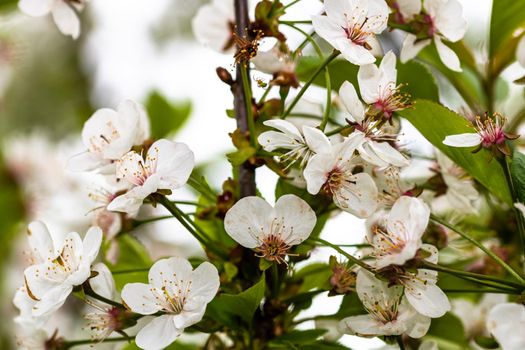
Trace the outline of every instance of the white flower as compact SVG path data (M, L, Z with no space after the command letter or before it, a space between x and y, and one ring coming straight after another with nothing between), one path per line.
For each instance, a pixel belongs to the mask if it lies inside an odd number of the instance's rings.
M183 333L184 329L198 322L202 319L207 305L215 296L220 285L218 271L210 262L204 262L194 270L187 260L177 257L159 260L151 268L149 272L149 284L139 283L131 283L124 286L121 295L124 302L132 311L144 315L152 315L158 312L164 313L163 315L153 318L145 327L140 330L136 337L136 345L143 349L158 349L165 348Z
M280 263L285 262L284 258L291 246L300 244L309 237L316 223L316 215L307 203L296 195L288 194L278 198L273 209L263 198L252 196L240 199L226 214L224 221L225 231L239 244L247 248L254 249L260 257Z
M456 42L462 39L466 32L467 24L463 17L461 4L456 0L425 0L423 6L426 13L424 17L425 24L428 25L428 30L427 35L434 40L438 53L442 62L451 70L461 72L460 62L455 52L443 43L441 39L445 39L451 42ZM400 56L402 63L406 62L416 56L425 47L430 44L431 39L418 40L415 34L408 33L403 43Z
M123 179L133 186L128 192L115 198L108 206L108 210L115 211L119 211L134 214L138 211L144 199L149 195L161 189L165 189L174 190L183 186L189 178L194 166L194 154L186 144L169 141L170 140L161 139L152 144L147 153L145 159L140 155L133 151L126 154L122 159L117 162L117 179Z
M108 337L114 331L124 329L122 314L127 310L110 305L92 298L86 300L91 307L95 310L87 314L83 317L88 321L88 327L93 333L93 337L98 340L102 340ZM89 280L89 285L95 293L109 300L113 300L117 299L117 295L115 283L112 274L106 265L102 263L98 263L93 266L92 270L99 274Z
M486 328L486 321L489 311L496 305L507 301L507 296L503 294L493 294L487 293L482 296L480 300L476 302L466 299L452 299L452 311L461 321L465 330L467 337L472 338L480 336L490 336Z
M234 12L234 7L233 0L213 0L211 3L201 6L192 21L192 29L196 38L200 43L209 47L216 51L224 53L233 53L234 49L234 35L233 37L235 23Z
M80 285L88 279L91 271L90 266L97 256L101 245L102 237L102 230L97 227L90 227L83 241L76 232L69 233L62 244L55 246L47 228L43 223L38 221L30 224L28 228L28 236L30 245L39 261L34 265L29 266L24 272L25 281L28 295L37 302L33 307L33 316L40 316L52 313L62 306L68 296L72 291L74 286Z
M289 151L281 156L283 161L290 161L289 166L300 159L300 166L304 167L312 156L316 153L322 152L328 150L331 146L330 140L325 135L322 131L316 128L308 126L303 126L301 131L293 124L287 121L278 119L264 121L263 124L276 129L280 131L267 131L259 134L258 141L265 151L272 152L277 149L284 149Z
M409 260L413 259L422 245L421 237L424 233L429 221L430 211L429 207L421 200L413 197L403 196L396 201L387 217L386 224L386 232L379 226L374 226L374 232L371 232L370 242L373 247L373 253L375 260L370 264L379 270L390 265L403 265Z
M386 30L389 10L385 0L324 0L326 16L317 15L312 17L313 26L317 34L327 41L336 49L340 51L344 58L354 64L359 65L369 64L374 62L375 58L372 51L380 51L380 46L375 35L380 33Z
M18 4L20 10L26 14L31 16L38 17L51 13L54 21L61 32L72 37L77 40L80 34L80 21L76 13L83 9L85 1L86 0L20 0Z
M492 308L489 312L486 325L488 330L498 342L503 350L521 350L525 348L525 334L523 331L525 328L525 306L521 304L511 303L502 303Z
M110 173L114 170L113 163L131 150L132 146L142 144L149 136L149 121L144 108L140 105L130 100L126 100L118 106L117 111L107 108L103 108L96 111L84 125L82 132L82 139L87 151L72 157L68 163L68 168L73 171L83 171L99 169L102 173Z
M406 334L413 338L420 338L426 334L430 325L430 318L418 314L402 296L403 290L401 286L393 286L389 287L387 282L384 282L374 277L374 275L364 269L360 269L357 276L356 288L358 296L367 312L367 315L352 316L342 320L339 327L345 333L363 336L385 336Z
M343 210L362 218L370 216L376 210L378 194L376 186L370 175L363 173L353 174L353 170L358 165L358 161L354 153L358 145L362 144L362 135L354 134L349 137L343 142L339 144L331 146L329 150L315 155L309 161L303 173L305 179L307 183L307 189L310 194L317 194L322 190L333 197L334 203Z
M28 295L26 286L24 285L17 290L13 299L13 303L20 313L17 317L15 317L14 321L23 328L28 328L32 327L39 328L43 327L49 317L45 316L35 317L33 314L33 307L37 302Z
M520 40L517 46L516 51L516 57L519 64L524 68L525 68L525 36L523 36Z
M422 4L422 0L397 0L393 2L392 6L398 10L402 17L402 22L406 22L412 19L413 17L421 12Z
M275 74L281 72L286 72L294 75L296 65L295 61L291 57L290 55L284 53L279 49L279 45L277 43L271 50L265 51L258 51L257 54L251 61L254 65L255 69L261 72L268 74Z
M404 195L410 195L411 191L414 187L414 184L407 180L401 178L400 172L400 168L394 166L390 166L385 168L370 166L367 167L365 167L365 171L369 173L375 182L378 189L378 200L381 206L388 209L392 207L399 198Z
M16 345L18 350L47 350L52 349L53 344L55 339L57 343L60 343L60 339L54 337L50 339L49 335L44 329L37 327L33 325L23 326L21 331L16 337Z

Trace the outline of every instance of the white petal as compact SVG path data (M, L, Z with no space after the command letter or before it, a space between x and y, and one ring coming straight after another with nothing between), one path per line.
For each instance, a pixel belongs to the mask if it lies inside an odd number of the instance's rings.
M62 306L69 295L73 291L73 286L67 285L62 284L55 287L47 292L41 300L36 303L33 307L33 315L37 317L51 314L56 311Z
M219 276L217 268L212 264L208 262L204 262L196 268L191 274L192 286L189 296L190 297L198 296L201 301L208 303L214 298L220 286Z
M188 260L180 257L172 257L170 258L158 260L149 270L148 277L149 284L161 289L166 285L165 281L175 279L181 281L191 281L192 267Z
M77 39L80 34L80 21L76 13L71 6L73 6L63 1L55 1L52 11L52 15L54 20L56 24L59 29L63 34L72 36L73 39Z
M409 336L413 338L421 338L427 333L431 323L431 318L420 314L409 304L406 298L403 298L399 307L399 311L398 318L399 322L404 322L407 328L406 333ZM421 347L417 349L421 350Z
M276 131L267 131L262 133L258 137L258 143L262 146L265 151L271 152L275 150L280 148L287 149L293 149L304 146L298 141L294 138L292 138L288 135L284 133Z
M29 295L34 299L39 300L48 292L60 284L60 281L53 281L46 278L43 272L47 269L47 264L40 264L38 265L32 265L26 268L24 272L24 276L27 290Z
M330 140L326 136L322 131L317 128L307 126L303 126L303 132L305 141L310 150L316 153L320 153L325 152L330 150L331 146Z
M133 215L137 213L141 206L144 200L148 195L157 191L159 182L157 176L150 176L145 183L144 186L138 186L133 188L124 194L117 197L107 206L107 210L113 211L124 212Z
M433 283L427 283L415 278L405 284L405 296L414 309L421 314L428 317L435 318L443 316L446 312L450 311L451 307L450 303L446 295L438 286Z
M428 224L430 213L430 207L421 200L417 198L405 196L401 196L394 204L388 216L387 225L388 232L404 238L407 241L414 241L419 242Z
M173 190L181 187L186 183L192 171L195 164L193 153L186 144L161 139L155 142L150 148L148 152L148 156L156 157L156 174L158 174L160 181L159 188L164 189L169 189Z
M462 5L456 0L447 0L440 8L434 20L435 25L439 32L449 40L449 41L454 42L458 41L464 37L467 29L467 23L462 14Z
M190 310L185 310L192 301L185 303L184 310L180 314L174 315L173 320L176 328L183 329L190 326L195 324L201 321L204 315L206 308L206 304L199 304L199 306Z
M234 18L233 5L233 1L222 1L226 6L219 6L215 3L205 5L200 7L197 13L192 20L192 26L193 32L198 42L209 47L218 52L227 53L233 52L235 46L229 47L226 51L225 49L227 45L232 38L232 30L230 26ZM228 6L228 10L224 7Z
M406 20L410 19L415 15L420 13L422 7L421 0L397 0L398 7L400 12L404 18Z
M276 129L299 142L304 143L304 139L300 132L294 124L285 120L279 119L271 119L262 123L265 125Z
M364 269L360 269L357 274L356 283L356 290L359 298L365 307L371 309L378 305L391 304L393 300L399 299L402 294L402 289L399 285L389 286L387 282L378 279L370 272Z
M462 72L459 59L454 51L444 44L438 36L434 36L434 40L438 53L442 62L450 69L457 72Z
M360 0L360 7L364 6L365 4L368 9L367 14L367 18L374 18L374 21L367 21L365 25L366 29L372 33L379 34L384 31L387 27L387 23L390 10L387 5L386 1L382 0Z
M364 101L368 104L372 104L379 100L379 80L381 75L378 67L374 64L368 64L360 67L358 73L358 79L360 91L362 97Z
M109 163L109 160L104 160L100 155L100 154L88 152L87 151L79 154L75 155L68 159L66 166L67 169L74 172L78 172L89 171L94 170L104 165Z
M367 49L360 45L357 45L345 38L339 38L335 40L335 48L340 50L343 57L353 64L361 66L373 63L376 59L373 55L371 51Z
M46 226L43 222L39 221L34 221L29 224L27 231L29 244L31 248L37 255L41 261L39 262L44 262L49 258L53 258L56 256L53 241L49 232Z
M371 315L360 315L344 318L340 323L338 329L346 334L355 335L366 336L387 335L382 330L384 326L381 322L377 320Z
M346 109L348 112L356 122L360 123L363 121L365 112L363 105L358 96L354 86L350 82L346 81L341 85L339 92L339 96Z
M19 0L18 6L20 10L28 15L36 17L42 16L48 14L51 10L53 6L55 0Z
M99 227L93 226L88 231L83 241L83 255L82 253L83 262L89 265L95 260L98 254L102 241L103 236L102 231Z
M332 170L336 160L331 152L317 154L312 157L305 168L303 174L305 180L307 184L307 191L311 194L317 194L320 190L324 183L326 182L329 171Z
M296 195L290 194L279 197L275 205L274 216L279 223L282 219L283 226L282 227L281 236L288 245L295 245L299 244L308 238L312 231L316 223L316 217L315 213L307 203Z
M149 119L145 110L142 105L132 100L125 100L120 103L117 109L119 115L126 120L133 121L137 121L137 125L133 125L133 129L135 132L133 143L133 145L140 145L150 137L150 124Z
M114 279L109 269L104 263L98 263L94 265L92 270L98 272L98 275L88 280L92 289L98 294L106 298L111 299L115 297L116 288Z
M525 348L525 335L523 331L525 324L525 306L514 303L502 303L492 308L489 313L486 322L487 329L496 339L503 350L521 350Z
M253 196L240 199L232 208L227 211L224 221L224 226L226 231L230 237L243 246L247 248L254 248L260 245L263 234L267 233L268 222L273 209L264 199Z
M334 201L337 206L343 210L351 213L360 218L365 218L371 215L376 210L378 203L377 201L378 191L374 181L367 173L359 173L348 178L349 183L346 188L340 190L334 194Z
M264 73L268 74L272 74L277 73L283 70L286 66L286 61L283 56L280 50L276 45L271 50L265 51L258 51L256 55L251 61L254 65L257 70Z
M127 283L123 288L121 293L121 297L123 301L130 310L137 313L144 315L150 315L155 313L161 309L157 302L157 295L155 292L155 288L147 284L141 283Z
M462 133L464 134L459 134L446 136L444 140L443 139L443 144L454 147L469 147L478 146L482 141L480 136L476 133Z
M174 315L163 315L155 318L139 331L136 337L136 345L142 349L149 350L157 350L165 348L175 341L182 333L183 330L176 328L173 319Z
M520 40L517 46L516 53L517 59L520 65L525 68L525 34Z
M316 16L312 16L312 21L313 27L316 33L334 47L334 48L339 49L338 40L342 39L347 41L344 32L343 28L326 16L314 15Z
M352 14L355 10L355 6L354 1L342 0L325 0L324 3L325 11L329 19L334 22L341 25L345 23L345 15Z
M387 86L396 87L397 76L396 61L396 57L393 51L389 51L383 58L380 64L379 69L380 73L379 86L383 91Z
M514 207L518 209L525 218L525 205L523 203L517 202L515 204L514 202Z
M402 155L399 151L386 142L377 142L373 141L369 143L371 147L376 155L387 163L394 166L400 167L404 167L410 164L409 160Z
M425 47L429 45L432 40L428 39L417 41L417 37L415 35L408 33L403 41L400 55L400 59L403 64L417 56L420 51Z

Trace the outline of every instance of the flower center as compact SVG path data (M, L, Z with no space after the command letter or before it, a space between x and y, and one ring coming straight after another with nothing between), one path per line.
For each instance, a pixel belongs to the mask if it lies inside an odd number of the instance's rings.
M405 240L398 236L387 232L380 225L375 225L372 229L374 236L373 242L374 252L373 254L377 257L385 256L398 253L402 251L406 244Z
M344 173L341 169L337 168L334 168L334 169L330 171L325 182L323 186L323 190L328 194L332 195L340 189L344 185L346 181L346 177Z
M482 121L480 117L476 117L476 129L482 140L482 147L489 148L494 145L499 145L504 143L506 138L503 129L505 118L499 114L495 114L493 119L488 117Z
M264 238L261 245L255 249L258 254L256 256L264 258L269 261L275 261L280 264L281 263L286 263L284 259L286 257L287 253L290 248L280 236L274 234L270 234Z
M362 46L368 50L371 50L372 48L367 42L368 37L374 34L366 31L364 28L369 19L370 18L366 17L360 23L358 22L343 28L347 38L356 45ZM345 18L347 15L345 13Z
M382 88L380 86L380 94L379 98L371 107L376 114L381 113L387 120L391 119L394 112L405 109L411 106L410 99L410 94L400 92L403 84L394 87L394 83L389 83L386 87Z
M107 146L120 137L120 133L110 120L106 124L106 128L97 136L93 136L89 138L89 143L90 145L89 150L94 153L99 153L103 151Z

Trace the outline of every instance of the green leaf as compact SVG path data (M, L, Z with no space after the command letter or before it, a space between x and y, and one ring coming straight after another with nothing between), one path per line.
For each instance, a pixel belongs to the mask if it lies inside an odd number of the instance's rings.
M296 348L300 346L313 343L321 336L328 331L322 329L312 329L308 330L295 330L275 338L268 343L268 348L277 348L281 349L284 346L289 349L290 348Z
M164 137L169 134L173 134L180 130L181 128L189 118L192 107L190 101L185 101L177 103L173 103L169 101L157 91L152 91L149 96L146 103L146 107L151 123L151 134L154 139L158 139Z
M336 318L341 319L345 317L367 314L367 313L358 297L356 293L351 293L344 296L338 311L334 316Z
M511 39L516 30L525 26L525 1L507 0L493 0L492 9L490 28L490 44L489 51L491 59L500 51L505 51L507 46L506 44L507 40Z
M513 152L513 157L511 167L511 173L512 175L517 198L520 203L525 203L525 155L518 151Z
M244 163L245 162L256 153L256 149L252 147L245 147L233 152L229 153L226 155L229 162L234 166L238 166Z
M302 283L298 293L301 293L309 291L313 289L330 289L329 280L332 274L332 271L329 265L324 263L312 263L304 267L296 272L293 276L293 280L302 280Z
M439 94L438 87L433 76L426 67L414 61L410 61L404 64L397 62L398 75L397 80L399 84L405 84L402 91L410 94L414 99L419 98L439 101ZM332 88L337 92L344 81L350 81L358 90L357 76L359 67L352 64L345 60L334 60L329 66ZM308 80L323 60L316 57L307 57L302 57L299 63L296 72L300 80L304 81ZM326 87L324 75L320 75L313 81L316 86Z
M239 325L239 320L244 322L250 324L254 314L261 302L264 296L266 287L265 278L263 274L260 281L251 287L238 294L222 294L216 297L208 306L206 311L206 315L221 324L236 329Z
M112 272L116 271L139 270L144 270L140 272L126 273L119 273L114 275L117 289L121 289L126 283L133 282L147 282L147 272L153 263L145 247L135 238L127 234L118 237L117 242L119 249L119 255L118 262L114 265L107 262L108 266Z
M436 103L425 100L417 100L414 108L401 111L399 114L408 120L430 142L456 163L463 168L491 192L505 202L512 204L512 198L502 167L493 157L490 151L483 149L473 155L472 148L460 148L447 146L443 144L444 137L450 135L475 132L474 127L468 126L468 122L464 118L452 111Z

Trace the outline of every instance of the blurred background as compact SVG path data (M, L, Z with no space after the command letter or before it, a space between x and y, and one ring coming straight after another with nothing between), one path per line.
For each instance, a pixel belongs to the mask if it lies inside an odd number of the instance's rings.
M235 121L225 114L232 105L230 89L216 78L215 68L221 66L233 72L233 57L216 52L197 43L191 33L191 19L206 0L90 0L82 14L82 34L78 41L74 41L59 32L49 16L33 18L20 13L14 1L0 1L0 239L1 299L0 349L13 349L15 339L12 318L16 311L11 302L14 291L23 281L22 271L28 265L23 251L27 249L24 232L27 223L35 219L44 220L57 237L75 229L82 235L90 223L89 211L97 206L86 195L98 187L95 176L68 172L63 168L67 159L81 150L80 131L84 121L97 109L103 107L115 108L126 97L145 104L152 120L153 134L169 137L188 144L193 151L202 171L211 185L218 188L230 174L230 167L224 155L233 149L228 132L235 130ZM202 254L196 241L176 222L169 220L145 226L133 233L144 246L152 260L167 255L193 256ZM477 52L483 52L491 4L490 0L462 0L469 25L467 41ZM363 223L349 215L340 215L325 227L324 237L342 243L362 243L364 231ZM69 339L86 338L81 317L70 319L65 312L63 318L57 317L52 320L61 325L60 333ZM284 19L302 20L320 11L322 4L317 0L303 0L300 6L293 6ZM273 201L276 176L268 170L258 169L257 176L259 188L269 202ZM337 310L340 299L321 295L309 312L330 314ZM403 136L407 144L424 154L431 148L407 125ZM378 339L365 340L345 335L342 342L356 349L371 349L383 345ZM442 101L452 107L461 107L461 102L442 85ZM282 28L293 49L303 38L295 32ZM324 100L323 92L312 88L307 97L315 103ZM178 199L192 199L195 195L187 189L176 193ZM515 66L506 73L509 81L516 77ZM501 90L505 96L516 93L506 85ZM325 260L330 254L321 250L315 258ZM269 78L256 71L252 78ZM501 108L512 110L511 104ZM78 309L80 305L66 305ZM305 322L305 328L314 326Z

